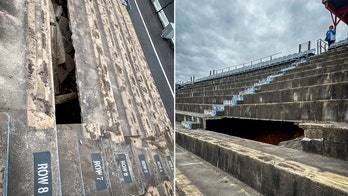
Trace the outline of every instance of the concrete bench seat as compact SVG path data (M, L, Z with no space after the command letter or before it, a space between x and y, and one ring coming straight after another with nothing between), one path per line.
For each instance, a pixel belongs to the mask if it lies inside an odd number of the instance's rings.
M286 75L282 77L277 78L273 81L270 84L261 86L260 89L262 91L279 90L288 88L303 87L322 84L340 82L344 82L348 81L347 73L348 69L346 70L342 70L330 72L327 70L331 68L322 68L317 70L307 71L307 73L302 73ZM347 65L342 66L347 67L348 63Z
M176 142L181 146L190 151L219 168L225 171L261 193L267 195L348 195L348 162L312 154L300 151L252 141L214 132L202 130L184 130L177 127L176 134Z
M231 100L232 98L232 96L230 95L215 95L211 96L206 96L186 97L178 98L176 99L176 103L199 103L216 104L222 104L224 100Z
M175 105L176 109L176 110L187 111L187 112L200 113L204 114L204 110L211 110L211 109L214 104L209 104L193 103L178 103Z
M283 64L285 65L276 66L271 68L267 68L260 70L255 71L246 73L239 75L235 75L222 78L218 79L200 82L196 83L193 85L189 85L185 88L176 92L179 94L184 91L188 91L192 90L194 91L199 89L208 87L212 87L212 88L218 85L230 84L233 83L243 81L247 81L251 79L255 80L264 78L271 74L275 73L279 71L283 68L290 66L290 64Z
M348 82L344 81L344 82L331 83L319 84L320 85L303 86L292 88L278 88L277 90L261 91L255 94L247 94L243 96L244 103L251 103L255 104L260 103L273 103L286 102L309 101L323 100L348 99Z
M273 120L298 121L325 121L344 122L348 122L348 120L346 117L346 112L341 111L348 111L348 99L340 99L338 100L328 100L310 101L288 102L273 103L245 104L234 106L225 107L225 115L228 116L238 118L258 119ZM186 111L199 111L201 105L198 104L192 107L184 105L180 107L190 109Z
M340 58L344 58L346 55L348 51L348 45L341 47L328 50L328 51L319 55L314 56L309 58L310 63L313 63L324 62L328 60L332 60Z
M59 150L62 181L62 191L63 195L79 194L94 195L107 195L111 194L122 195L128 194L137 195L141 195L149 191L155 191L161 194L164 194L172 189L174 176L173 157L169 149L161 147L150 147L145 145L152 143L159 143L164 142L156 139L152 141L133 137L121 142L114 142L109 132L103 132L98 125L76 124L72 125L58 125ZM162 168L159 170L156 159L159 159ZM74 182L70 181L74 178Z

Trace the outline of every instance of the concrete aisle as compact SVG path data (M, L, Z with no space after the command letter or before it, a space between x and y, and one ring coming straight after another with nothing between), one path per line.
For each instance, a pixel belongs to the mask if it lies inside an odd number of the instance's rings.
M207 196L211 195L218 196L244 196L253 195L251 196L262 195L256 191L233 177L225 172L217 168L190 152L186 150L178 145L176 145L176 188L176 195L180 196L183 195L190 195L194 196L199 195L203 195Z

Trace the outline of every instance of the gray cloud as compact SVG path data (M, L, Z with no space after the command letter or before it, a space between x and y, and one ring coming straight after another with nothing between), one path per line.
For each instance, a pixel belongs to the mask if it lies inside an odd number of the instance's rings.
M265 1L253 0L236 0L232 1L228 0L208 0L192 1L176 0L176 58L176 81L187 80L192 76L200 77L207 76L210 70L235 65L282 51L278 57L298 52L298 44L308 41L312 41L312 48L314 48L318 38L323 39L328 26L332 23L330 13L325 8L321 1L315 0L300 1L294 0L269 0ZM338 26L337 40L344 39L347 37L347 26L341 22Z

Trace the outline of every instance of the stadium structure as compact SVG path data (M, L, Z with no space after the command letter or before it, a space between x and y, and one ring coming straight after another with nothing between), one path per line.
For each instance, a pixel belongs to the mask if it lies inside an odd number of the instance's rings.
M133 20L130 16L135 7L133 0L83 0L79 1L65 0L1 0L0 5L0 82L1 86L0 95L0 195L146 195L173 195L174 169L174 152L173 129L157 87L149 68L148 59L144 54Z
M221 195L224 190L221 184L225 184L227 195L232 194L251 195L255 194L270 195L348 195L348 51L348 39L337 41L328 48L326 43L319 38L317 48L312 49L305 44L301 44L299 52L281 57L236 66L218 70L211 71L208 77L198 78L193 77L188 81L176 84L176 117L175 140L177 145L176 162L177 173L176 184L178 195L203 195L207 193ZM348 0L324 0L322 5L330 11L334 25L343 22L347 24ZM209 172L215 174L217 170L226 172L222 175L215 176L215 180L207 183L204 179L209 178ZM228 177L232 177L245 184L236 188ZM203 162L209 162L215 169L199 169ZM243 192L246 185L256 191L252 193Z

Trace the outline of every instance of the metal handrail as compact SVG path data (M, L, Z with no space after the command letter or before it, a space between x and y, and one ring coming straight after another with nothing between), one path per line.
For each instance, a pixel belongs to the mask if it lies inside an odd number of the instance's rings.
M323 40L322 39L318 39L317 42L317 54L321 54L322 52L326 52L328 49L329 48L327 43Z
M266 59L272 60L274 56L279 54L283 52L279 52L274 54L273 54L263 57L253 60L242 63L235 65L227 67L220 68L220 69L213 70L209 73L212 75L225 72L228 71L234 70L240 68L253 65L256 63L261 63Z

